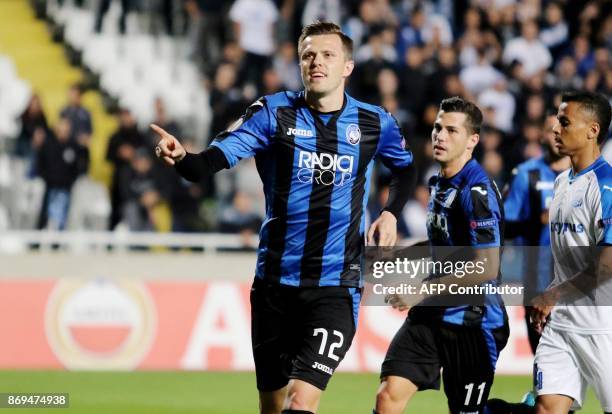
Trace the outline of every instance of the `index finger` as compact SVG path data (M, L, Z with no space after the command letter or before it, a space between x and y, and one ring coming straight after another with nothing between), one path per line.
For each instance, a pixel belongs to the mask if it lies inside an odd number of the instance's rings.
M168 133L162 128L155 124L150 124L150 128L152 129L162 137L168 137L171 135Z

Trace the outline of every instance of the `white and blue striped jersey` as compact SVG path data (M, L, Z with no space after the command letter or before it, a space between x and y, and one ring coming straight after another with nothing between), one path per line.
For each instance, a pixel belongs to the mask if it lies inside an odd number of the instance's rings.
M587 247L612 245L612 167L603 157L599 157L588 167L576 174L570 169L560 174L555 181L554 193L549 212L551 243L554 262L554 275L553 286L568 280L586 269L590 273L595 274L597 252ZM612 332L612 306L602 306L612 304L612 280L598 284L597 288L590 292L562 299L553 310L549 324L556 329L582 333L605 333Z

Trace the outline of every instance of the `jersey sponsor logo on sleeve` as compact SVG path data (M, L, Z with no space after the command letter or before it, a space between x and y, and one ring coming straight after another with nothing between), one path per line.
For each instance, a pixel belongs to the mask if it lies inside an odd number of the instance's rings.
M585 230L584 225L580 223L558 222L551 222L550 229L551 233L560 234L564 234L568 231L572 233L583 233Z
M484 196L487 195L487 190L483 188L480 186L474 186L470 189L473 191L475 191Z
M478 220L471 220L470 223L470 227L473 229L481 228L492 227L497 225L497 220L493 218L494 219Z
M343 155L300 151L298 159L298 165L299 169L297 175L298 180L302 183L313 184L311 183L326 185L342 186L351 179L354 162L354 157L349 155Z
M346 138L349 143L353 145L354 145L358 144L361 138L361 132L359 126L355 124L349 124L346 130Z

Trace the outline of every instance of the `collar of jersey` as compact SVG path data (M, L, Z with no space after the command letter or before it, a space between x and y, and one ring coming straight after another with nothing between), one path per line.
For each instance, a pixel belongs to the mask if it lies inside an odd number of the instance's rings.
M347 105L349 98L348 94L344 91L344 98L342 106L339 110L328 112L322 112L310 107L305 100L305 91L300 91L300 97L305 107L309 110L313 117L316 122L320 122L324 125L328 126L333 125L343 112ZM324 123L319 116L320 114L327 115L332 115L328 122Z
M602 155L600 155L596 160L587 167L579 172L578 174L574 174L573 169L574 168L570 168L569 174L569 178L570 180L574 180L579 177L597 168L605 162Z
M472 164L476 162L474 158L470 158L464 165L456 174L451 177L445 178L447 177L443 177L439 172L439 178L448 182L453 185L458 186L465 172L469 170L471 168Z

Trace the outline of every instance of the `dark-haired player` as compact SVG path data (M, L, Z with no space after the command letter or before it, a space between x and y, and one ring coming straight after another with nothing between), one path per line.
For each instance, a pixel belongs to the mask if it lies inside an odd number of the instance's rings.
M530 246L523 250L524 257L523 276L524 296L525 304L529 304L534 297L545 290L552 280L552 256L550 252L550 233L548 223L548 210L552 199L554 182L559 173L569 168L569 159L559 153L555 143L553 128L557 121L555 113L547 116L545 121L544 132L540 141L544 154L540 157L530 159L516 166L512 171L513 177L505 196L504 205L506 228L505 235L506 239L515 237L517 245ZM527 324L529 342L534 355L540 336L529 322L529 306L526 306L526 312L525 317Z
M393 339L381 368L381 384L377 393L375 414L400 414L418 390L439 389L441 369L450 413L483 413L492 383L498 355L507 342L509 332L507 318L501 298L497 295L486 295L481 304L461 303L450 306L429 306L426 299L410 309L407 319ZM427 284L456 284L467 286L496 285L499 275L500 247L503 241L503 210L498 189L482 168L472 157L472 153L479 140L482 112L474 104L457 97L442 100L432 131L433 156L440 166L440 174L429 179L430 195L427 224L432 260L443 260L449 246L466 246L473 262L488 263L483 272L459 278L451 274L431 275ZM403 296L390 296L390 303L401 311L410 307Z

